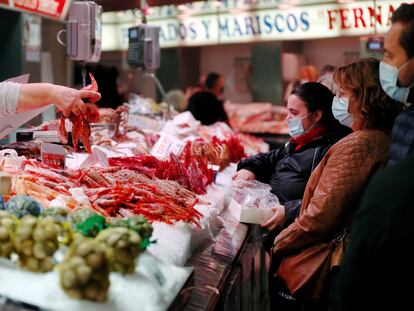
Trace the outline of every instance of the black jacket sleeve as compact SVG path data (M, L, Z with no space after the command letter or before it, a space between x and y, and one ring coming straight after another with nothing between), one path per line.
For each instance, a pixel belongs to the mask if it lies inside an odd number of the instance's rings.
M412 193L414 186L414 157L411 157L381 171L374 176L365 191L362 201L353 218L351 236L351 240L338 275L334 281L330 295L332 310L342 311L363 310L402 310L407 309L407 305L412 303L412 287L401 285L413 281L414 271L413 265L414 257L412 250L414 231L413 221L414 217L414 197Z
M254 173L258 181L265 183L269 183L270 179L275 167L278 160L278 155L281 149L276 149L266 153L260 153L245 159L241 160L238 165L237 170L246 169Z
M392 143L390 149L389 156L389 160L388 164L392 165L410 156L414 155L414 106L412 106L403 111L396 119L392 131Z
M302 202L302 199L296 199L298 200L294 200L288 201L284 203L285 213L285 218L284 227L286 227L290 225L295 219L299 214Z

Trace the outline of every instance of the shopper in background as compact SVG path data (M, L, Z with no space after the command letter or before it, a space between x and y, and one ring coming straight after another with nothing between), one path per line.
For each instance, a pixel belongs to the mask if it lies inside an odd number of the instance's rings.
M215 73L209 73L206 78L206 91L202 91L196 93L190 97L188 106L187 110L191 112L197 120L198 120L204 125L210 125L216 122L220 121L224 122L228 122L228 118L226 113L224 109L224 105L222 100L220 99L224 91L224 78L221 74Z
M177 112L184 112L187 107L187 100L185 95L183 91L179 89L173 89L166 93L166 95L167 99Z
M96 102L101 98L100 94L96 92L87 90L77 90L62 86L46 83L35 83L23 84L12 82L0 82L0 116L7 116L53 104L67 116L72 112L76 115L79 115L87 113L87 107L83 101Z
M122 105L128 97L125 93L123 97L118 91L118 85L117 81L119 76L119 70L114 66L99 65L91 67L90 71L94 76L99 86L99 89L102 96L102 99L99 104L100 107L109 108L115 109Z
M385 36L385 41L384 45L385 49L384 58L380 68L380 72L381 84L385 92L392 98L410 107L398 116L395 122L392 133L392 141L389 164L393 164L406 157L414 154L414 107L410 104L414 104L414 93L413 89L414 85L414 4L402 4L394 13L391 18L392 24L391 28Z
M116 91L119 96L121 104L122 103L123 104L128 103L129 99L130 92L128 82L128 75L130 75L130 73L126 74L120 74L116 79Z
M201 92L206 90L205 84L207 75L203 74L201 75L200 75L197 86L191 86L187 87L185 91L185 95L187 100L188 101L190 97L196 93Z
M303 84L309 82L315 82L318 80L319 76L319 74L317 68L313 65L306 65L300 69L299 75L300 77L300 83Z
M313 172L306 186L300 213L293 223L281 232L274 241L271 273L278 273L279 265L282 259L287 263L293 258L289 255L295 255L322 242L329 242L340 236L351 223L351 216L358 206L363 190L375 171L387 162L390 139L390 131L394 120L402 108L399 104L387 96L381 88L379 80L379 61L372 59L364 59L355 63L341 67L334 73L334 79L339 88L339 92L334 99L332 108L334 116L343 124L352 128L353 132L332 146L320 163ZM286 279L276 276L270 290L272 301L272 310L327 310L331 281L341 263L346 242L350 238L345 238L339 244L335 250L330 263L330 275L322 284L324 289L319 301L310 303L306 297L293 296L285 285Z
M270 231L269 238L265 240L265 247L268 251L273 244L274 238L281 229L292 223L298 214L306 184L311 174L330 147L350 132L349 128L342 126L334 117L332 113L332 101L334 96L326 87L319 83L311 82L302 85L295 89L289 97L287 106L288 110L287 123L290 130L291 140L284 146L266 153L261 153L240 161L235 179L246 180L257 180L268 184L272 187L272 191L279 199L281 205L274 207L275 213L273 217L266 222L262 226Z
M318 81L327 87L334 93L336 93L336 88L335 84L333 80L333 72L335 71L335 67L332 65L326 65L322 68L321 73L321 75Z
M309 82L315 82L318 80L319 74L317 68L313 65L306 65L300 69L298 75L298 79L295 80L290 82L287 86L285 90L284 97L284 102L287 103L287 101L290 95L294 89L303 84Z
M319 80L320 79L324 76L327 75L333 75L334 70L335 72L336 67L330 64L326 64L326 66L325 64L321 70L320 76Z
M393 141L390 153L392 165L375 175L365 193L361 205L354 216L350 245L339 273L334 288L330 309L339 311L352 310L403 310L410 309L412 305L412 289L410 285L414 277L414 256L411 247L414 243L414 177L414 111L412 106L399 115L395 122L393 130ZM401 70L391 69L394 73L393 84L387 82L390 76L381 70L382 85L385 91L399 101L404 102L404 98L396 97L402 95L406 96L407 90L396 85L397 81L397 74L401 86L411 86L414 82L414 5L403 5L394 12L392 19L392 26L385 38L385 46L386 50L384 61ZM407 101L413 102L413 93L412 88Z

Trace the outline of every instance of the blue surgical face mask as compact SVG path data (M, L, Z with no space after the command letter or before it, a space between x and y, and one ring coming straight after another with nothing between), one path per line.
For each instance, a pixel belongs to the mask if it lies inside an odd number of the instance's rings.
M380 77L380 81L382 88L387 95L393 99L406 105L410 89L414 86L414 82L410 87L401 87L397 85L398 79L398 74L400 70L406 66L410 62L408 61L398 69L397 67L388 64L381 61L380 64L380 72L379 70Z
M302 117L298 117L293 119L287 120L287 124L289 129L289 133L291 137L296 137L302 135L305 131L303 127L302 120L310 115L312 113L310 113ZM313 127L312 125L311 129Z
M348 126L346 127L351 127L353 122L353 117L348 111L349 102L349 98L335 96L333 99L332 107L332 111L335 118L343 125Z

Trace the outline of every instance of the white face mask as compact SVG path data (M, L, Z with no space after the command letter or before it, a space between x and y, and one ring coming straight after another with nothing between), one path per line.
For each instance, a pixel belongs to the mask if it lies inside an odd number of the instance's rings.
M403 87L397 86L398 78L398 72L408 64L410 60L403 65L399 69L396 67L388 64L381 61L380 64L380 68L379 72L380 76L380 82L383 89L386 94L393 99L406 105L410 89L414 86L414 82L410 87Z
M343 97L338 98L336 95L333 99L332 107L332 111L335 118L343 125L348 126L346 127L351 127L353 122L353 117L348 111L349 102L349 98Z
M302 120L310 115L312 113L310 113L302 117L293 118L295 119L286 120L289 129L289 133L291 137L296 137L302 135L305 131L303 127ZM309 130L315 125L313 125L307 130Z

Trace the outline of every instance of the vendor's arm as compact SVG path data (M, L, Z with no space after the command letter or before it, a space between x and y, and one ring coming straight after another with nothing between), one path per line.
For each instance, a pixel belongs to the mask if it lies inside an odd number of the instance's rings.
M62 86L46 83L31 83L29 84L22 84L20 87L20 94L17 107L17 112L21 112L42 107L51 104L53 104L67 116L72 112L76 115L84 114L87 113L87 108L83 100L84 98L89 102L97 102L100 98L100 94L96 92L87 90L78 90Z
M266 153L261 153L242 160L239 163L237 169L239 171L243 169L247 170L253 173L258 181L268 183L270 179L272 173L277 162L277 156L280 150L281 149L276 149Z
M16 114L20 94L21 84L12 82L0 82L0 116L7 116Z

